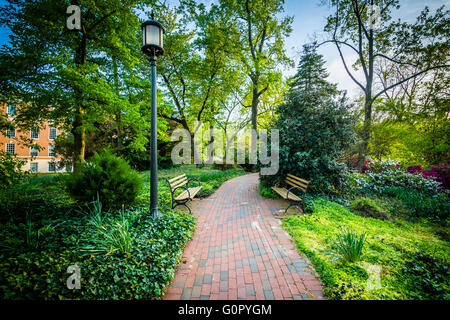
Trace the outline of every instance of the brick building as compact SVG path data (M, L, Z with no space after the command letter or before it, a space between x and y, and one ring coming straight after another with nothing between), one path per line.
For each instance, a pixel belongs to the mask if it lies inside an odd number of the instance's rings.
M30 130L22 130L16 127L8 130L7 129L6 136L2 133L0 133L0 146L5 152L13 154L18 158L27 160L26 164L22 169L26 171L45 173L65 172L67 168L59 169L57 167L56 162L61 159L54 151L54 141L59 133L57 128L51 126L48 122L44 122L39 128L34 128ZM17 105L11 104L0 103L0 113L7 114L8 120L13 120L16 115L20 111ZM33 139L34 143L44 148L40 150L36 148L25 146L20 139L21 136Z

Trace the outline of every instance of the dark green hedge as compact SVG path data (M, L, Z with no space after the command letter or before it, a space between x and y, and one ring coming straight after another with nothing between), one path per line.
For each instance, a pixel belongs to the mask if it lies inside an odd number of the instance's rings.
M156 299L161 295L165 287L170 283L186 242L190 239L195 225L195 220L192 216L171 211L163 213L160 219L154 220L143 210L130 213L135 217L131 229L134 236L130 255L126 257L119 254L105 255L95 255L85 254L82 249L85 240L91 236L87 218L82 218L74 212L46 226L42 226L37 223L32 223L32 242L26 236L27 224L2 225L1 236L2 245L0 256L0 290L3 299ZM71 265L79 265L81 274L81 289L68 289L66 283L69 276L66 269Z

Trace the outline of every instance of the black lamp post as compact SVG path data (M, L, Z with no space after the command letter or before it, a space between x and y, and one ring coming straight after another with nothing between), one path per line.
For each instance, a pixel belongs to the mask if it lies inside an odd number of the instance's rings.
M157 108L156 71L156 65L157 57L164 54L163 43L163 38L164 28L160 23L154 20L154 16L152 12L151 16L151 20L144 22L141 26L143 33L143 41L142 52L149 56L149 59L151 67L151 158L150 181L150 212L155 219L159 216L158 211L158 193L157 186L158 188L157 157Z

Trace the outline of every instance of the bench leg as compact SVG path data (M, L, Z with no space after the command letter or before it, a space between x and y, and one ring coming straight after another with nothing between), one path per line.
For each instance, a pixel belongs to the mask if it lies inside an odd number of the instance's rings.
M176 203L175 206L172 207L173 210L174 208L180 205L182 205L188 208L190 214L192 215L192 212L189 206L186 204L188 202L185 202L181 203Z
M295 205L295 204L291 202L287 208L286 207L285 214L286 214L288 210L291 206Z
M287 213L288 209L292 206L296 206L298 209L299 207L297 202L291 202L287 208L286 207L285 213ZM305 213L304 208L303 201L302 203L302 214L304 214Z

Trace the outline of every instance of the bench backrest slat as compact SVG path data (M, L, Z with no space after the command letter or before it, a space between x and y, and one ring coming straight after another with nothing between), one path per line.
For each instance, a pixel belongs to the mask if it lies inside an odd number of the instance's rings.
M180 180L176 182L177 183L171 185L172 192L175 188L177 188L183 186L188 183L188 179L186 178L181 180Z
M308 187L309 181L299 178L291 174L287 174L285 181L285 183L291 185L291 186L300 188L303 192L306 192L306 190Z
M285 183L291 185L291 186L300 188L303 192L306 192L306 187L303 185L295 181L288 178L285 181Z
M178 180L182 180L181 179L186 177L186 174L183 174L181 175L168 180L169 184L171 184Z
M169 180L168 180L172 193L175 188L183 186L188 183L188 180L186 174L182 174L182 175L176 177Z
M307 186L309 183L309 181L302 179L291 174L287 174L287 177L292 178L290 179L296 180L300 182L301 182Z

